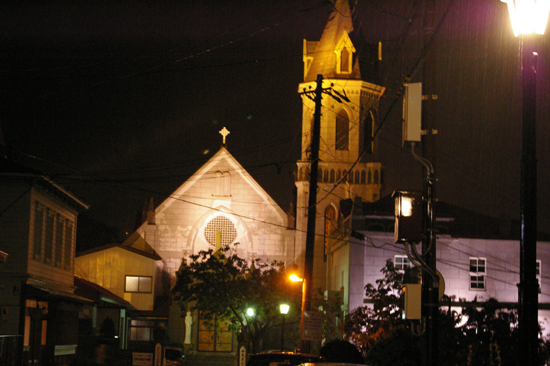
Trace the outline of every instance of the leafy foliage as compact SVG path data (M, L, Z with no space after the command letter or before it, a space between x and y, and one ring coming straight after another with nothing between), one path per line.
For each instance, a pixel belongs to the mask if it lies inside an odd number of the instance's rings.
M237 331L241 341L248 341L252 342L253 351L257 350L260 342L268 328L273 325L274 321L280 319L279 304L285 302L292 304L294 299L289 293L287 286L287 278L283 264L275 261L264 261L257 259L249 266L246 260L238 256L236 250L225 247L215 253L212 249L190 256L190 263L186 263L185 258L176 274L176 283L172 290L175 301L178 302L184 313L188 311L200 310L202 318L206 320L222 319L231 323L231 329ZM247 308L254 308L255 316L246 315Z
M401 319L400 304L402 275L396 271L390 259L382 270L384 277L376 281L376 286L369 284L365 287L366 296L370 301L369 305L356 309L347 316L341 327L346 339L355 344L365 357L367 363L374 366L397 365L408 366L421 365L421 337L414 336L420 332L416 327L418 323ZM510 366L518 364L518 349L517 316L515 310L503 309L496 299L491 299L483 303L467 303L463 301L460 311L441 308L438 319L439 364L453 366L461 365L500 366ZM542 342L539 352L542 364L548 357L548 344Z

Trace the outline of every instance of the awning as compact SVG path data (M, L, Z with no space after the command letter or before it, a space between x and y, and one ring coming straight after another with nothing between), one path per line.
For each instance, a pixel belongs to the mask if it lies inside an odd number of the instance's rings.
M25 290L28 298L34 297L39 300L48 301L59 301L76 304L93 304L93 301L83 297L73 294L73 293L57 290L27 284Z

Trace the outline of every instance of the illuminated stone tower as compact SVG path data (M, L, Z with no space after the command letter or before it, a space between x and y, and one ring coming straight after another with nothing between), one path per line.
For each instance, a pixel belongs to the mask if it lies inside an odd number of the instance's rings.
M341 209L341 201L347 199L356 200L358 196L364 201L374 201L380 198L383 186L383 167L376 160L377 143L373 136L378 124L378 104L384 88L376 84L378 47L370 44L362 44L354 39L360 39L353 25L353 13L347 0L337 0L320 40L315 42L303 40L304 80L299 86L303 104L302 123L302 146L301 157L297 164L296 185L297 189L296 242L305 248L309 186L310 150L315 105L312 94L306 95L303 91L315 91L317 75L323 75L323 88L331 87L334 91L346 96L349 101L323 94L321 116L316 232L314 257L313 288L327 289L327 280L331 289L346 287L345 275L326 271L327 247L326 236L336 229L347 211Z

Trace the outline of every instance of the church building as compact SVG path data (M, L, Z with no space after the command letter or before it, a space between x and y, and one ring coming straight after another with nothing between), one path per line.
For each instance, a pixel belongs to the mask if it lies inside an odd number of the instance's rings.
M378 124L378 103L385 90L377 82L378 45L367 44L362 40L360 28L355 26L353 13L348 0L338 0L319 41L303 41L304 79L298 90L303 101L302 122L302 146L300 159L297 163L296 185L297 189L296 241L305 245L309 199L311 142L315 107L315 102L309 92L315 90L318 74L323 76L323 89L327 90L322 99L320 127L320 140L318 168L317 212L313 277L313 288L317 288L340 291L346 280L339 274L327 271L328 240L337 227L337 223L342 213L339 202L346 198L361 197L364 202L377 201L383 193L383 165L378 161L375 134Z

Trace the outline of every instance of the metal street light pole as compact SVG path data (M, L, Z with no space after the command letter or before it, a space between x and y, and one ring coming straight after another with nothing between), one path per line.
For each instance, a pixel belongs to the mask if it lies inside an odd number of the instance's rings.
M280 304L280 312L282 316L282 320L281 337L281 352L285 351L284 350L284 342L285 322L285 315L288 313L289 309L289 305L285 304Z
M522 36L522 73L523 95L522 155L521 166L521 202L520 273L520 280L518 297L519 303L520 354L525 355L529 361L522 360L521 365L538 365L538 284L536 276L537 216L537 177L536 154L536 76L537 54L533 50L532 37Z
M538 284L536 276L537 217L536 117L536 78L537 58L535 33L544 34L550 8L550 0L501 0L507 3L514 32L516 36L521 35L522 86L523 96L522 152L521 167L521 203L520 212L521 226L520 249L520 283L518 287L519 347L521 360L518 359L518 365L526 365L533 366L538 365Z

